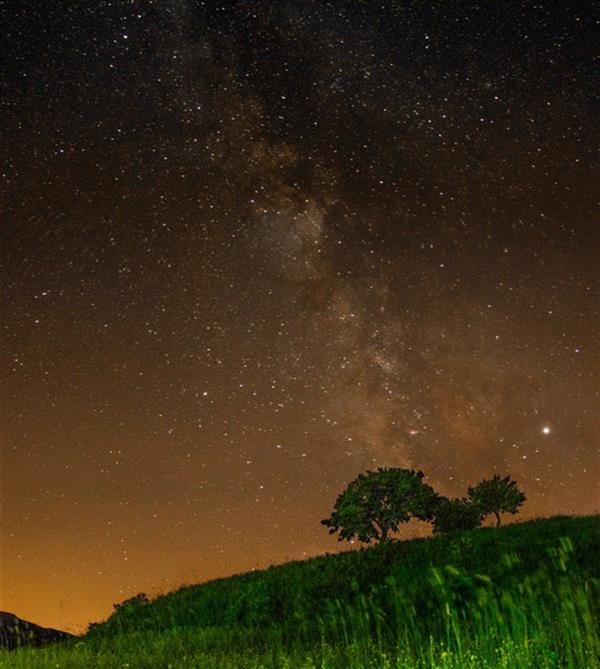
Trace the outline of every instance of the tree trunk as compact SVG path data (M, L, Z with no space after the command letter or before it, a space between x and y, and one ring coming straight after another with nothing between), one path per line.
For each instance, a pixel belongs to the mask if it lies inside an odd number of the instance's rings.
M501 522L499 513L498 512L494 512L496 517L496 527L499 527Z

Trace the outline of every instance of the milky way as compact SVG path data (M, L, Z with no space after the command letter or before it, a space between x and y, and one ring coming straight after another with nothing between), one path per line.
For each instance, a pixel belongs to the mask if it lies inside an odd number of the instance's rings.
M189 0L120 1L22 7L1 0L2 54L0 173L3 234L2 608L43 624L76 628L110 613L112 604L141 590L150 594L188 583L340 548L320 525L342 487L359 472L379 466L415 466L441 492L457 496L486 475L510 473L529 496L521 516L598 512L600 408L600 147L598 54L593 42L600 15L589 2L379 3L301 1L207 3ZM406 536L425 531L409 525Z

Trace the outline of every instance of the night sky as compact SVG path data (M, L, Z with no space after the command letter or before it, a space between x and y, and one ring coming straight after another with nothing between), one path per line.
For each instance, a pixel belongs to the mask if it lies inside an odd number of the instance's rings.
M153 0L18 3L0 0L0 186L2 233L2 595L0 607L37 623L77 629L112 612L112 604L141 591L152 594L189 583L342 548L320 524L344 486L360 472L380 466L418 467L441 494L463 496L467 486L495 473L512 475L529 497L519 517L599 511L600 385L600 8L589 0L465 2L271 0L227 2ZM425 532L424 527L409 525L405 537Z

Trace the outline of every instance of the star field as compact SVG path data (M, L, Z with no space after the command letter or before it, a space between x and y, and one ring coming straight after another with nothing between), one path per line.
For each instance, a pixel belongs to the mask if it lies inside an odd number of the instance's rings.
M1 57L0 201L3 233L2 608L42 624L77 629L110 613L112 604L140 591L152 592L340 548L319 524L346 483L368 467L405 466L422 469L439 493L458 495L486 476L510 473L529 497L520 517L597 512L600 438L600 209L598 11L592 3L504 2L204 2L189 0L112 0L53 8L49 2L21 8L0 0Z

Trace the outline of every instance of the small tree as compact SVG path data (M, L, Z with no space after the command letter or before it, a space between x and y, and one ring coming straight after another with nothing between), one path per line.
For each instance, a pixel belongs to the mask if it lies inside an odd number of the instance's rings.
M397 468L380 468L360 475L350 483L337 499L331 516L320 522L328 528L330 535L339 532L338 541L351 540L355 537L365 543L390 541L390 532L396 532L400 524L408 522L412 517L427 521L432 520L438 497L431 487L423 483L424 474L419 471Z
M479 527L482 522L482 517L478 507L467 499L458 499L450 500L446 498L442 498L436 508L434 516L434 534L442 534L473 529Z
M516 514L526 499L525 494L518 489L516 481L512 480L509 476L503 478L496 474L491 480L484 480L475 486L468 489L468 496L472 503L477 506L483 519L492 514L496 516L496 527L500 526L500 513L507 513Z
M138 593L138 594L127 599L122 602L114 604L113 607L115 611L136 606L144 605L150 603L150 601L147 597L145 593Z

